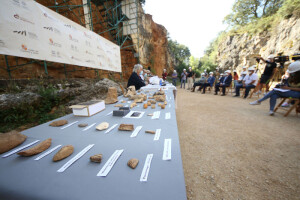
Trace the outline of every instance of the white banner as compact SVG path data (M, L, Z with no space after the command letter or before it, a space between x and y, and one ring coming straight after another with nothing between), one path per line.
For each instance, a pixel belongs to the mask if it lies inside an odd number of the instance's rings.
M0 2L0 54L16 56L56 62L88 67L107 70L121 72L121 66L120 47L106 39L53 11L43 6L32 0L4 0Z

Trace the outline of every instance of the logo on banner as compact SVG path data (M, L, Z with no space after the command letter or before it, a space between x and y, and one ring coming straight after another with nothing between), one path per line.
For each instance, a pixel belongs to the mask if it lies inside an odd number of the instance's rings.
M61 58L61 55L59 51L54 51L52 50L51 52L51 56L59 58Z
M2 40L0 40L0 47L6 47L5 42Z
M79 42L77 39L73 38L71 34L69 34L69 39L74 42L78 42L77 43Z
M90 55L94 55L92 53L86 50L86 54Z
M44 17L45 17L53 21L58 22L58 20L50 16L46 13L43 13Z
M72 56L71 55L71 59L81 62L81 60L76 57Z
M64 24L64 26L73 30L77 31L77 29L73 26L68 24Z
M61 33L57 28L51 27L42 27L45 29L53 32L57 34L61 35Z
M22 21L29 23L34 25L34 23L25 18L20 16L17 14L15 14L14 17L15 18Z
M61 47L62 45L58 43L54 42L52 38L49 38L49 44L56 47Z
M90 35L85 32L84 31L84 36L90 39L92 39L91 35Z
M73 45L71 45L71 50L73 50L75 52L79 52L79 50L77 46Z
M22 44L21 47L20 51L25 52L31 54L39 54L39 51L37 50L32 49L28 48L26 44Z
M91 43L89 41L85 41L86 46L91 47Z
M24 1L17 0L13 0L13 4L17 6L21 7L28 10L27 3Z
M35 33L29 32L25 30L16 30L12 32L26 37L28 36L30 39L34 39L37 40L38 38L38 37Z

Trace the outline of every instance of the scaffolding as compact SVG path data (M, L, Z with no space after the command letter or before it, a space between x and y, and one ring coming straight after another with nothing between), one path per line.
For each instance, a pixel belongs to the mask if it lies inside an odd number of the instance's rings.
M139 21L140 16L139 12L140 8L139 0L82 0L81 4L74 5L72 0L50 0L46 1L41 1L43 5L51 9L64 16L111 41L119 46L121 50L121 54L125 52L130 52L136 60L132 63L126 61L122 61L122 68L121 79L125 73L129 73L129 68L133 66L135 63L139 63ZM11 72L27 65L35 63L44 68L46 76L48 76L48 66L54 66L52 62L30 59L26 59L26 61L22 58L4 55L4 57L6 68L2 68L7 71L9 78L13 78ZM66 64L58 64L61 66L56 68L56 70L60 70L64 72L66 79L71 72L94 70L97 77L99 77L99 70L102 74L107 72L111 77L114 72L108 72L108 71L89 68L82 69L82 67L76 66L72 66L73 70L66 70L71 67ZM21 58L23 62L19 62Z

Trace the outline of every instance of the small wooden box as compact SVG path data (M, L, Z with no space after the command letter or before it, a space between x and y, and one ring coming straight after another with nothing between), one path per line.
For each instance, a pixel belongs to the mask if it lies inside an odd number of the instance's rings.
M82 103L75 105L70 106L71 109L72 107L73 114L76 116L91 116L96 114L100 112L105 109L105 102L102 100L93 100L91 101L90 101Z

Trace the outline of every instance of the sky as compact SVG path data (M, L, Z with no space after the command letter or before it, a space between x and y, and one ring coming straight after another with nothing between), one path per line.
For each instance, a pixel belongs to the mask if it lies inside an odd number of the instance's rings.
M197 58L202 57L206 48L213 39L216 38L219 32L226 29L227 25L223 23L224 17L230 13L234 0L183 0L146 0L144 7L145 12L152 15L154 22L163 25L168 31L172 40L177 40L177 42L186 46L190 49L192 55Z

